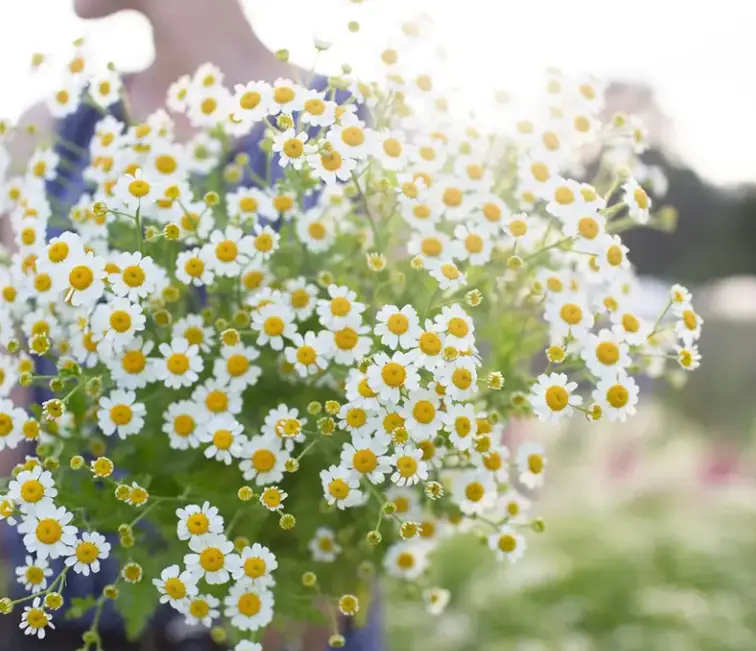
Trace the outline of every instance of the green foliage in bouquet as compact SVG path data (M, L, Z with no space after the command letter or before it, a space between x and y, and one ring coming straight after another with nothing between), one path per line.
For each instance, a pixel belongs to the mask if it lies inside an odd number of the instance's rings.
M105 601L112 598L136 637L160 601L246 650L255 649L266 626L325 617L333 628L332 645L341 645L339 618L364 617L377 570L400 581L438 613L447 599L428 582L428 560L440 540L460 530L479 530L499 558L514 561L523 556L528 532L543 528L516 487L538 488L547 464L543 446L527 442L511 453L502 440L512 417L622 419L634 413L639 391L632 373L663 374L670 363L695 369L701 321L683 287L673 287L667 307L653 324L637 314L638 289L619 232L637 223L661 226L648 193L631 175L644 133L635 121L622 115L601 126L602 86L594 80L548 73L545 118L528 121L505 118L495 134L455 120L430 76L394 68L399 54L384 55L388 76L368 84L340 75L316 91L303 80L254 81L227 90L220 71L208 63L169 89L168 109L185 114L197 132L187 144L178 142L169 113L157 112L142 123L122 123L110 113L123 91L116 72L91 73L79 43L64 86L50 99L52 112L62 117L89 103L101 110L83 174L88 190L69 207L45 189L71 161L43 142L21 175L6 180L3 200L18 247L0 271L0 341L9 351L1 360L0 448L36 440L37 449L6 481L0 513L22 536L32 562L18 572L29 596L0 602L3 613L25 604L20 627L43 638L70 573L92 574L115 559L121 569L117 584L71 604L73 616L94 608L95 622L84 638L85 648L101 648L96 626ZM588 143L610 148L621 167L604 166L594 185L566 178ZM7 397L15 385L50 392L50 397L15 403ZM546 371L534 379L529 364L546 349ZM63 569L51 574L48 560L64 559ZM119 544L111 546L101 533L118 532Z

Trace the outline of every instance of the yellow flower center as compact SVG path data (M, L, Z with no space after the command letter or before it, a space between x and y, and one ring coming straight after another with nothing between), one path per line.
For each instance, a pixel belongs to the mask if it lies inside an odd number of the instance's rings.
M228 408L228 398L226 393L220 390L216 390L209 392L205 399L205 404L208 410L214 413L218 413L225 412Z
M685 310L682 314L682 319L683 323L687 329L692 330L696 330L698 323L698 318L695 312L691 310Z
M26 619L30 628L35 629L40 629L45 627L48 623L49 617L45 611L39 608L31 608L26 615Z
M255 248L262 253L270 252L273 248L274 244L274 240L272 236L268 233L262 233L257 235L254 241Z
M324 169L330 172L334 172L338 170L342 167L343 160L340 154L334 150L321 153L321 163Z
M233 377L238 377L246 373L249 367L249 361L246 356L239 354L235 354L228 357L226 364L228 373Z
M509 535L504 535L499 538L498 543L498 549L505 553L510 553L514 551L517 546L517 541L513 536Z
M452 377L452 383L458 388L462 390L468 389L472 383L473 378L472 374L468 369L462 368L458 368L453 372Z
M469 331L469 327L466 321L459 317L454 317L449 320L447 328L449 333L458 338L462 338L466 336Z
M396 388L402 386L406 379L406 369L400 364L396 362L390 362L385 365L381 371L381 376L385 384L392 388Z
M349 327L347 327L334 333L334 340L337 346L341 350L351 350L358 344L358 335L356 331Z
M355 452L353 456L353 465L356 470L361 473L369 473L376 469L378 462L377 456L369 449L363 449Z
M627 332L634 333L640 331L640 321L633 315L628 313L622 315L622 326Z
M341 138L344 143L349 146L356 147L362 145L365 139L364 131L359 127L355 126L351 126L344 129L341 134Z
M441 351L442 345L441 339L433 332L423 332L419 339L419 347L422 352L427 355L432 356L438 355Z
M285 141L283 145L283 151L288 157L293 158L298 158L302 156L304 149L304 145L300 139L296 138L290 138Z
M462 416L455 418L455 432L462 438L467 437L470 433L472 428L472 424L469 418Z
M112 421L118 426L126 425L130 423L132 419L132 410L130 406L123 404L113 406L110 410L110 416Z
M442 253L443 249L443 245L441 241L437 238L434 237L424 238L421 244L421 249L423 254L430 257L438 257Z
M569 187L563 186L559 186L556 190L554 194L554 198L556 202L562 205L568 205L573 203L575 199L574 193Z
M463 195L460 189L454 188L448 188L443 191L442 200L445 205L449 207L456 207L460 206L463 200Z
M177 578L169 578L164 584L164 588L167 594L174 600L182 600L186 595L186 588L183 582Z
M569 403L569 394L565 388L560 386L551 386L546 390L545 395L546 403L551 410L557 412L561 411L567 407Z
M608 248L606 255L606 258L610 265L615 266L619 266L622 262L624 258L623 252L619 246L614 245Z
M618 362L620 355L619 347L614 342L602 342L596 346L596 355L598 360L603 364L608 366L616 364Z
M129 183L128 188L129 193L136 198L140 199L146 196L150 191L151 187L149 183L141 179L135 179Z
M401 335L407 332L409 328L409 320L403 313L395 313L388 318L387 322L387 326L390 332L396 335Z
M405 455L398 458L395 464L400 475L405 478L410 478L417 472L418 466L417 460L413 457Z
M170 155L160 155L155 160L155 168L161 173L165 175L169 175L174 173L178 167L178 163L174 157Z
M194 535L201 535L208 532L210 523L208 517L203 513L196 513L191 515L190 515L186 522L186 525L189 532Z
M84 265L78 265L72 269L69 275L69 284L76 290L83 291L89 288L94 281L94 274L88 266Z
M131 328L132 322L130 314L124 310L116 310L111 315L109 320L111 328L117 332L122 333L126 332Z
M315 363L317 356L317 352L312 346L306 345L297 349L296 354L296 358L298 362L306 366L310 365Z
M441 271L444 277L450 280L456 280L460 275L458 268L453 264L442 264L441 267Z
M324 239L328 232L322 222L315 221L309 224L307 229L310 236L315 240L320 240Z
M274 454L270 450L264 449L259 449L254 452L251 459L252 467L258 472L268 472L275 466L276 458Z
M350 491L350 488L346 481L342 479L333 479L329 484L328 490L330 495L336 499L345 499L348 495Z
M174 423L174 430L177 435L184 437L186 437L193 433L195 429L195 424L194 420L190 415L182 414L175 418Z
M254 593L246 593L239 597L237 604L237 608L241 614L248 617L252 617L258 614L262 605L261 601L258 595Z
M175 375L182 375L189 370L190 365L188 356L182 353L174 353L166 360L167 367L170 372Z
M219 548L210 547L203 550L200 554L200 564L203 569L208 572L215 572L224 567L225 561L225 557Z
M228 263L234 261L238 254L238 248L235 242L231 240L225 240L216 244L216 256L220 261Z
M61 525L57 520L50 518L47 518L40 520L36 527L35 532L37 539L42 543L48 545L52 545L56 543L61 539L63 531Z
M543 457L539 454L530 454L527 459L528 467L529 471L534 474L539 474L543 472L544 466L544 462Z
M370 387L366 378L363 378L360 382L358 386L358 391L361 396L367 398L371 398L376 396L376 394Z
M285 86L281 86L274 89L273 97L275 102L279 104L286 104L294 100L295 96L295 92L292 88Z
M261 100L261 93L254 91L246 91L239 99L239 104L241 108L247 110L251 110L257 107Z
M28 480L21 486L20 493L23 500L28 503L35 503L39 501L44 497L45 492L43 484L36 480Z
M543 134L542 140L545 146L548 150L553 151L560 149L560 141L557 135L552 131L548 131Z
M270 337L280 336L284 330L285 326L284 320L277 316L270 316L264 322L263 327L264 333Z
M333 316L341 317L345 316L350 313L351 307L351 302L347 298L343 297L337 297L332 299L330 303L330 309Z
M25 573L25 577L28 583L36 586L42 583L44 579L44 571L39 567L35 566L31 566L26 569Z
M213 437L213 445L220 450L229 450L234 440L232 432L226 429L219 429L214 432Z
M189 607L189 611L192 617L200 620L208 616L210 609L208 602L203 599L196 599L191 602Z
M144 282L146 277L142 268L136 265L132 265L125 268L123 271L122 275L124 283L130 287L140 287Z
M403 149L401 142L395 138L391 137L384 140L382 144L382 148L385 154L390 157L395 158L401 156Z
M81 542L76 548L75 554L79 562L86 564L90 564L97 560L99 553L99 549L94 543L88 542Z
M430 424L434 419L436 414L436 410L432 402L425 400L420 400L413 406L413 416L418 423L425 424Z
M147 360L144 354L139 350L133 350L125 353L121 361L121 365L124 371L131 374L136 374L140 373L145 369Z
M413 554L409 552L402 552L397 556L396 563L399 568L406 570L412 569L415 564L415 558Z
M606 401L613 407L619 409L625 406L628 402L629 398L629 394L626 388L620 384L616 384L609 388L606 393Z
M647 193L641 188L637 188L634 192L634 198L640 210L647 210L649 206L649 201Z
M260 557L250 557L244 561L243 568L246 576L253 579L259 578L265 575L267 568L265 560Z
M210 97L203 100L200 105L200 109L203 114L207 116L212 115L216 110L218 105L216 100Z
M569 303L562 306L560 313L561 318L569 325L575 325L579 324L583 316L582 309L577 305Z
M286 212L291 210L294 205L294 201L292 197L285 195L278 195L273 198L273 204L276 211L280 212Z
M479 502L483 498L485 494L485 490L483 486L480 482L475 481L467 485L465 489L465 495L467 499L472 502Z

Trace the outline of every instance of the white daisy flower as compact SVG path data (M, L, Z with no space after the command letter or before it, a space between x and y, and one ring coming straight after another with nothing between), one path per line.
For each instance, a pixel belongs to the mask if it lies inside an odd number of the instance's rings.
M313 560L317 562L330 563L334 562L342 550L341 546L337 543L335 534L332 530L325 527L319 527L315 533L315 537L308 543L308 548L312 554Z
M305 418L300 418L298 410L294 408L289 408L284 404L279 404L277 407L271 410L266 414L261 431L264 436L276 438L282 441L285 451L292 452L295 443L301 443L305 441L305 437L302 430L307 421Z
M526 542L524 537L513 527L509 525L503 525L499 531L489 536L488 541L489 548L496 553L497 558L501 561L505 559L512 563L514 563L521 558L526 549Z
M416 156L415 146L406 142L406 135L404 131L400 130L386 130L377 134L377 144L375 148L375 156L380 163L384 170L393 171L399 171L406 168L410 159Z
M96 532L85 532L81 534L81 539L75 542L73 546L73 553L65 559L65 565L72 568L74 572L87 576L91 573L96 573L100 571L100 560L105 559L109 556L111 545L106 540L104 536Z
M569 335L577 339L584 337L594 324L594 316L588 308L586 300L581 296L570 295L566 296L558 295L548 300L545 310L545 318L551 327L553 337L565 337Z
M398 486L411 486L421 481L425 481L428 477L428 465L423 459L423 450L409 445L395 447L395 452L391 459L392 464L397 470L391 475L391 481Z
M440 409L440 396L434 391L426 389L421 389L410 392L408 396L398 411L405 420L405 427L414 441L420 441L433 438L441 428L443 415Z
M465 404L458 403L446 405L446 410L441 414L444 427L449 433L449 442L458 450L467 450L472 447L477 431L477 420L475 410L472 404Z
M260 224L256 224L253 228L253 249L251 253L253 261L264 262L268 260L279 249L280 234L270 226L263 226Z
M208 353L215 343L214 332L212 328L205 325L201 316L196 314L190 314L175 322L173 326L172 331L172 338L185 338L190 345L198 345L201 352Z
M242 392L246 387L255 385L262 374L262 369L252 363L261 356L256 348L239 343L233 346L222 346L221 351L221 358L214 360L213 372L214 378L221 384L227 387L230 392Z
M567 375L562 373L552 373L548 375L542 373L538 378L537 383L532 386L529 400L532 408L537 417L542 420L556 420L571 417L575 407L582 406L583 398L574 393L578 386L576 382L570 382Z
M202 414L201 421L206 422L223 414L232 415L240 413L242 409L241 391L230 389L227 382L223 382L216 379L210 378L201 385L197 386L192 393L192 401L200 410Z
M309 94L308 89L285 78L277 78L272 85L272 98L270 104L269 115L274 116L280 113L285 113L290 115L296 111L301 111Z
M419 375L416 369L412 364L412 357L410 353L394 352L391 357L382 352L375 355L368 370L368 380L370 388L377 394L382 402L396 405L400 400L402 390L409 391L416 390L419 386Z
M478 390L478 384L477 367L479 363L474 355L458 355L453 361L445 364L437 374L436 379L446 390L446 396L453 400L466 400L472 398Z
M531 489L537 488L543 485L546 462L545 453L543 446L534 442L528 442L520 445L515 458L515 464L519 474L519 480L527 487Z
M162 571L159 579L153 579L153 583L157 588L161 595L159 601L161 603L168 603L174 608L180 611L184 609L191 597L198 594L197 577L187 570L180 571L179 565L172 565Z
M381 338L381 343L392 349L400 348L409 349L415 346L422 331L419 325L419 320L416 310L410 305L405 305L401 309L394 305L387 305L380 309L375 317L377 322L374 328L374 333Z
M284 349L284 337L291 340L296 333L296 327L294 321L294 312L283 304L270 303L265 305L254 313L251 327L259 332L256 342L259 347L268 344L273 350L280 351Z
M386 474L391 473L391 457L387 454L391 441L390 437L384 434L378 434L374 436L354 433L350 443L345 443L341 453L341 463L342 467L366 477L371 483L379 485L383 483Z
M75 307L81 307L88 308L96 304L104 292L106 271L105 270L106 263L104 259L92 253L83 253L73 252L70 257L70 261L66 263L67 269L66 300Z
M310 89L305 91L305 99L302 110L300 114L300 120L304 123L314 127L326 127L331 125L335 122L336 103L332 101L325 99L326 93Z
M243 447L242 454L243 460L239 466L245 480L255 480L256 485L260 486L280 482L284 474L286 461L289 456L287 452L283 450L281 440L275 437L265 436L254 436L247 441Z
M362 314L366 308L364 304L356 301L357 296L356 292L344 286L339 286L332 284L327 289L329 299L318 299L316 310L321 323L324 327L330 330L338 330L348 326L352 327L359 326L362 320Z
M63 507L56 507L50 504L46 504L35 508L33 512L26 515L18 527L19 533L25 534L23 540L25 546L29 553L36 554L39 559L55 559L62 556L67 556L72 553L72 547L76 541L77 528L70 524L74 515Z
M166 387L175 389L190 386L197 381L204 367L203 361L200 355L198 346L189 344L188 340L181 338L174 338L170 344L165 343L159 344L159 351L163 357L155 360L155 374L158 380L163 381Z
M260 81L251 81L246 84L235 84L234 89L234 95L231 101L232 111L234 118L242 122L247 129L267 116L271 109L271 103L273 96L273 90L270 84Z
M160 196L163 188L152 178L146 178L141 168L137 168L133 174L125 174L119 178L113 189L113 195L117 203L130 214L134 214L138 208L144 212L148 212Z
M271 150L279 155L279 164L283 169L290 165L294 169L301 170L306 160L305 149L305 144L308 139L308 134L304 131L297 133L294 128L289 128L274 137Z
M420 577L427 568L428 564L427 552L422 545L408 541L406 542L398 542L390 546L387 550L383 560L383 564L386 571L391 577L412 581Z
M634 379L624 373L618 373L615 377L606 377L598 382L596 389L592 393L593 400L602 408L602 415L613 421L625 422L629 415L635 415L639 389Z
M214 619L217 619L220 615L219 607L220 603L219 599L209 594L192 596L185 605L183 612L186 618L186 623L191 626L203 626L206 628L210 628Z
M176 515L178 519L177 532L177 538L180 540L188 540L194 537L200 537L209 534L222 534L224 530L224 521L217 508L211 505L206 500L201 507L195 503L176 510Z
M326 138L337 152L343 157L361 160L366 158L375 148L375 132L365 127L365 123L356 118L343 118L340 124L332 126L326 134Z
M350 180L357 166L357 161L341 153L329 142L321 142L316 145L308 146L306 157L306 161L310 169L311 176L321 180L329 186L333 186L339 182L346 182Z
M679 318L675 324L675 334L688 346L692 346L700 337L704 319L691 308L679 311Z
M273 620L274 594L262 586L253 585L248 582L240 582L233 585L224 601L225 607L224 614L230 621L232 626L242 631L257 630L265 627Z
M92 332L97 342L98 353L105 359L121 352L125 346L132 342L136 333L144 330L146 319L141 306L124 298L115 298L109 302L97 305L91 319Z
M581 354L589 371L599 378L613 377L624 371L633 363L629 354L629 347L617 333L607 329L601 329L597 336L589 332L580 343L582 347Z
M275 555L266 547L258 543L255 543L250 546L244 547L240 554L240 565L239 569L232 577L240 583L252 583L257 586L270 587L274 585L275 581L272 574L278 567L278 563Z
M203 247L180 252L176 259L176 278L184 284L197 286L208 285L213 283L215 276L213 264L214 254L209 248Z
M48 582L48 577L52 576L53 571L47 560L37 559L31 556L27 555L25 559L25 564L15 568L17 580L28 592L35 594L47 588Z
M452 498L464 514L468 515L479 514L495 505L497 495L496 484L491 473L476 469L461 472L454 477L452 488Z
M363 408L349 404L345 404L341 408L338 414L340 428L348 431L352 434L365 433L371 428L371 424L368 419L368 414Z
M458 290L467 284L466 276L454 262L450 260L448 261L436 261L427 263L427 268L430 274L438 283L438 288L442 291L449 291L453 292Z
M105 360L115 385L128 390L140 389L145 387L156 380L152 361L148 356L154 346L154 342L150 340L144 340L140 337L134 337L117 355Z
M24 631L25 635L30 635L38 637L38 639L44 639L46 634L46 626L54 630L55 627L52 621L52 616L43 608L41 597L35 597L31 606L26 606L22 614L19 628Z
M326 356L328 345L320 333L309 331L303 336L295 332L291 337L292 346L285 349L285 358L294 368L300 377L318 374L325 370L328 364Z
M233 458L241 458L245 439L243 435L244 427L229 414L221 414L213 418L208 422L202 425L199 437L200 442L210 444L204 451L205 458L213 458L229 466Z
M210 235L210 241L203 248L211 262L214 273L218 276L231 277L238 277L242 269L250 260L254 253L253 240L250 236L246 236L241 229L234 226L227 226L225 231L215 230Z
M474 335L475 327L472 319L458 303L451 306L442 306L441 313L434 318L434 330L445 335L444 345L453 347L459 350L469 350L474 344Z
M0 399L0 450L7 448L15 448L23 439L23 426L28 418L26 411L20 407L16 407L14 402L9 399Z
M363 359L370 353L372 346L372 338L367 336L371 328L365 324L353 327L347 326L337 330L325 330L321 332L321 339L326 347L325 354L339 364L350 366Z
M200 447L198 435L200 424L205 421L205 416L200 406L194 400L185 400L172 403L163 414L164 422L162 429L169 437L171 448L181 450Z
M624 190L623 199L628 208L629 215L640 224L647 224L650 220L650 212L652 204L651 198L635 179L631 179L621 187Z
M327 469L320 471L320 477L323 489L324 495L329 505L334 505L341 510L357 505L362 500L362 492L359 488L359 481L358 476L352 471L346 468L332 465Z
M297 320L303 321L309 318L313 313L315 309L318 292L317 286L311 283L308 283L306 278L302 277L288 279L285 283L285 289L289 299L288 305L294 312Z
M58 493L51 473L38 465L32 469L20 472L8 485L7 498L11 499L23 513L31 513L37 508L43 506L54 506L53 499Z
M111 290L116 296L124 297L133 302L148 296L155 291L156 275L156 265L149 256L143 256L138 252L126 252L118 255L113 261L119 271L108 273L108 279Z
M528 520L528 511L531 505L530 501L514 489L510 487L499 497L499 503L503 510L508 522L516 524L527 524Z
M234 552L234 544L222 534L208 533L200 537L191 537L188 544L193 553L185 555L184 562L187 570L198 580L203 577L209 585L223 584L229 582L232 572L237 572L240 565L239 557Z
M328 250L334 242L336 237L336 226L333 220L328 217L323 211L321 207L316 206L297 217L295 221L297 237L306 247L310 251L314 253L322 253Z
M144 403L136 402L136 392L116 389L107 396L101 397L99 401L100 408L97 413L99 427L107 437L117 433L120 439L125 439L129 436L140 432L144 426L146 410Z

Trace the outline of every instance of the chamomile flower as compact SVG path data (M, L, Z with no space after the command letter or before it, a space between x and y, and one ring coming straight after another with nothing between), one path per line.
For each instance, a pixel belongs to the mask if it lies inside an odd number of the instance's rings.
M319 527L315 533L315 537L308 543L308 547L315 561L325 563L333 563L342 551L341 547L337 542L335 534L332 530L325 527Z
M163 415L164 423L162 429L169 437L170 445L172 449L183 450L199 447L199 434L201 424L206 420L206 416L199 405L195 401L185 400L171 403Z
M209 444L204 453L206 458L213 458L230 466L232 458L241 458L244 445L243 426L229 414L223 414L213 418L201 427L199 438L200 442Z
M413 440L420 441L434 437L442 426L442 414L440 408L440 397L435 391L424 389L410 392L399 412L405 420L405 426Z
M264 436L276 438L282 441L286 451L290 452L293 448L295 443L299 443L304 442L305 438L302 429L308 420L300 417L297 409L293 408L289 408L284 404L280 404L275 408L270 410L265 417L261 432Z
M328 344L319 333L309 331L303 336L295 332L291 337L292 346L285 349L285 357L288 362L293 365L300 377L305 377L322 372L327 366L327 359L325 355L328 349Z
M644 189L633 179L622 185L624 192L623 198L628 207L628 212L630 216L640 224L647 224L650 219L650 212L652 201Z
M297 320L304 321L314 312L318 293L318 288L311 283L308 283L306 278L302 277L287 279L285 286L286 294L288 297L288 304L294 312Z
M491 474L477 469L459 473L454 479L452 487L452 496L455 502L466 515L479 514L493 506L497 497L496 485Z
M455 292L467 284L466 276L456 263L450 260L448 261L436 261L428 264L427 267L432 277L437 281L439 290Z
M374 484L382 484L386 474L391 473L391 458L387 454L391 440L386 434L377 434L373 436L363 434L352 434L351 442L345 444L341 452L341 463L342 467L359 474Z
M519 476L519 480L528 488L533 489L542 486L544 481L544 474L546 463L546 459L543 446L537 443L531 442L521 444L518 449L515 459L515 463Z
M272 85L272 99L270 103L269 115L274 116L280 113L284 113L291 114L296 111L301 111L308 96L308 90L286 78L277 78Z
M128 344L132 342L136 333L144 330L146 319L141 306L124 298L115 298L109 302L99 304L95 309L91 319L92 331L97 343L97 351L105 359L121 352Z
M341 156L361 160L366 158L373 151L375 139L374 132L367 128L363 122L356 118L344 119L341 124L333 125L327 133L326 137L333 147Z
M430 588L423 591L423 600L426 606L426 611L432 615L440 615L444 611L450 600L451 594L448 590L441 588Z
M15 568L17 580L28 592L35 594L47 588L48 582L48 578L54 573L47 560L39 559L27 555L25 559L25 564Z
M209 285L214 281L215 273L213 264L214 258L214 253L210 248L202 247L180 252L177 257L176 262L176 279L187 285L192 285L196 286Z
M239 569L234 573L233 578L240 583L251 583L257 586L266 587L270 587L274 585L275 581L272 574L278 567L278 563L275 555L266 547L258 543L254 543L253 545L245 547L240 554L240 564Z
M398 542L389 547L384 557L383 562L384 567L389 575L393 577L411 581L416 579L426 570L428 563L427 554L419 544L412 542Z
M273 594L263 586L252 585L248 582L240 582L233 585L224 601L225 606L224 613L234 627L244 631L261 629L268 625L273 619L273 611L274 601Z
M618 334L607 329L603 329L596 335L588 333L582 342L581 356L584 360L589 371L599 378L614 377L618 372L622 372L630 366L632 360L629 355L629 347Z
M30 513L42 506L53 507L53 499L58 493L51 473L36 465L33 469L22 471L8 485L7 497L13 501L23 513Z
M326 347L325 354L339 364L350 366L363 359L369 354L372 347L372 340L368 335L370 327L365 324L353 327L347 326L338 330L327 330L321 332L321 340Z
M190 344L185 338L175 338L169 343L161 343L158 348L163 358L156 358L154 367L157 379L163 381L166 387L176 389L193 385L198 379L204 367L204 363L200 355L198 346Z
M134 391L115 389L107 396L101 397L99 403L100 408L97 413L99 427L106 436L117 434L121 439L125 439L129 436L140 432L144 425L146 410L144 403L136 402L136 395Z
M443 355L445 335L435 332L433 323L430 319L426 319L424 330L420 329L415 348L410 351L415 366L420 369L424 369L433 372L445 364Z
M14 402L9 399L0 399L0 450L7 448L15 448L23 439L23 427L28 418L27 414L25 410L15 406Z
M106 271L104 259L92 253L74 252L70 257L70 261L66 265L67 276L65 290L66 294L65 298L73 307L91 308L100 298L104 292ZM48 256L51 250L48 246Z
M411 486L421 481L425 481L428 477L428 465L423 459L423 450L410 445L396 447L395 452L391 459L391 463L395 467L395 471L391 476L391 481L398 486Z
M488 541L489 548L494 552L499 560L507 560L512 563L514 563L521 558L526 549L526 544L525 539L512 525L503 525L499 531L489 536Z
M349 157L344 153L339 151L329 142L321 143L316 146L310 146L307 151L306 161L310 168L311 175L321 180L331 187L339 181L344 182L349 181L357 165L357 160Z
M153 579L153 583L160 593L159 603L168 603L174 608L181 611L188 603L192 597L198 594L197 577L187 570L181 571L179 565L173 565L163 569L159 578Z
M455 404L447 405L446 409L441 415L443 424L446 431L449 432L449 442L458 450L467 450L472 447L477 430L477 421L474 407L470 404L457 403Z
M530 405L536 415L542 420L555 420L570 417L576 407L582 406L583 398L575 394L577 383L568 381L568 375L561 373L552 373L548 375L544 374L539 376L536 384L531 388Z
M453 361L446 364L442 368L437 374L437 379L446 390L446 395L453 400L465 400L470 398L478 391L477 360L473 355L458 355Z
M378 133L375 149L375 156L385 170L390 171L399 171L406 168L409 160L416 156L414 145L407 143L404 131L396 130L389 130Z
M305 149L308 138L308 134L304 131L297 133L294 128L290 128L276 135L272 144L272 151L279 155L279 165L284 168L290 165L294 170L300 170L307 159Z
M300 119L303 123L308 124L313 127L327 127L333 124L335 120L336 107L336 103L325 98L325 93L312 90L307 90L305 94L305 100L300 115Z
M198 408L203 423L218 416L238 414L242 409L241 391L229 389L228 383L211 378L195 388L192 394L192 400Z
M132 253L122 253L113 260L119 271L107 274L111 291L117 296L124 297L133 302L144 298L153 292L155 288L156 278L155 262L148 256L143 256L138 252Z
M480 226L459 224L455 227L454 234L458 244L456 250L455 257L460 260L468 260L471 266L480 266L484 265L490 261L493 248L493 244L490 235Z
M216 507L212 506L207 501L201 506L195 504L176 509L176 515L178 519L177 532L177 536L179 540L188 540L194 537L200 537L209 534L222 534L224 528L223 519Z
M57 507L52 504L43 504L36 508L31 513L27 514L18 526L19 533L25 534L23 540L25 546L29 553L36 554L39 559L53 559L73 553L72 547L75 543L77 531L76 527L70 524L74 515L63 507Z
M459 350L468 350L474 343L474 322L459 304L453 304L455 305L442 307L441 313L434 318L434 330L445 335L444 346L451 346Z
M198 580L202 578L210 585L227 583L231 577L231 573L237 572L240 565L238 554L233 553L234 547L233 542L227 539L223 534L208 533L202 536L194 536L189 539L188 546L193 553L185 555L184 561L187 571L193 575Z
M213 620L218 618L220 614L218 607L220 604L220 599L208 594L191 597L185 605L184 613L186 617L186 623L195 626L203 626L210 629Z
M261 486L280 482L283 477L286 461L289 457L288 453L283 449L281 440L275 437L265 436L256 436L249 439L244 445L242 451L242 460L239 466L245 480L255 480L256 485Z
M610 420L624 422L629 415L635 415L639 389L634 379L623 373L600 380L592 394L594 402L601 407L603 415Z
M227 194L226 201L227 210L231 218L242 220L252 219L256 217L262 212L270 212L272 209L271 201L267 194L258 188L250 187L241 187Z
M225 346L221 348L221 357L214 361L213 372L214 378L221 384L227 386L231 392L242 392L246 387L255 385L262 374L261 368L252 363L261 356L256 348L239 343L233 346Z
M358 369L352 368L348 374L346 384L346 398L352 404L363 407L365 409L377 409L380 405L377 393L371 388L366 374L361 373Z
M294 323L294 311L282 304L271 303L265 305L255 312L253 316L252 327L260 332L256 341L258 346L270 345L273 350L280 351L284 348L284 338L291 340L296 333L296 327Z
M630 346L641 345L646 342L652 331L652 326L646 320L636 313L626 310L616 310L611 313L611 319L614 324L612 330Z
M245 236L242 230L234 226L227 226L225 231L216 230L211 233L209 243L203 247L210 255L208 255L214 272L217 276L238 277L241 270L250 260L254 252L253 241L251 237Z
M395 404L399 402L401 391L409 391L416 390L419 386L419 373L412 364L412 356L408 353L394 352L391 357L382 352L375 355L368 370L368 382L371 389L378 395L380 400L386 403Z
M340 330L347 326L354 327L360 324L362 315L366 308L365 304L356 301L357 296L356 292L344 286L332 285L327 288L329 299L319 299L317 303L317 314L322 325L329 330Z
M234 118L242 123L247 130L254 124L258 122L268 115L271 109L271 103L273 95L273 90L269 83L252 81L246 84L235 84L234 89L234 95L230 103Z
M685 371L692 371L700 367L701 355L696 345L692 345L688 347L675 346L674 351L679 364Z
M400 348L409 349L415 346L421 333L417 311L410 305L406 305L400 308L394 305L387 305L380 309L376 316L377 323L374 329L375 334L381 338L381 343L389 348L394 349Z
M40 640L45 638L47 627L54 629L55 627L52 621L52 616L45 610L40 597L35 597L31 606L26 606L21 616L20 629L24 631L25 635L30 635L35 636Z
M566 219L572 216L578 215L586 210L586 206L580 191L581 187L577 181L556 177L553 184L550 186L548 195L543 198L548 201L546 207L546 211L553 216L559 219Z
M332 465L326 471L325 469L320 472L320 478L325 498L329 505L333 505L342 510L356 505L361 502L363 494L359 487L360 485L358 476L355 472L344 467Z
M545 311L545 318L551 327L553 337L565 337L569 335L575 338L583 337L593 327L594 321L593 315L588 308L584 297L573 295L563 296L559 295L548 301Z
M72 568L74 572L87 576L91 573L96 573L100 571L100 561L108 558L110 552L111 546L103 535L96 532L85 532L81 534L81 538L74 543L73 548L73 553L65 559L65 565Z
M113 190L116 202L131 215L138 209L146 211L150 210L155 201L160 197L161 187L156 181L144 175L140 167L132 174L126 174L120 177Z
M694 311L691 306L691 308L679 311L679 317L675 324L675 333L687 346L691 346L700 338L702 326L704 321L702 317Z

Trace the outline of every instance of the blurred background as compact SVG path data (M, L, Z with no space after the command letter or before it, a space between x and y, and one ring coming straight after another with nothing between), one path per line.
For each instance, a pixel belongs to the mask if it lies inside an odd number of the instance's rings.
M362 28L356 35L345 33L352 8L342 0L243 0L243 5L259 36L273 49L288 48L296 64L313 66L313 36L339 43L319 58L315 66L325 73L345 62L367 74L398 22L424 14L432 18L434 42L444 49L442 80L459 106L495 128L497 115L483 113L478 105L496 89L506 89L526 105L549 65L570 72L589 71L609 81L608 111L623 110L644 117L652 144L643 161L663 168L670 185L665 201L679 210L679 226L674 235L644 229L624 236L638 271L651 292L674 280L688 285L706 322L701 343L703 366L678 393L654 385L638 416L626 425L587 426L578 420L559 431L534 425L528 435L545 440L550 449L550 477L535 510L546 519L547 533L531 537L529 555L515 568L494 564L477 542L463 539L442 550L436 571L436 584L459 592L443 616L436 620L396 599L387 609L393 650L432 649L491 651L687 650L750 651L756 648L756 533L753 441L756 375L756 89L751 68L756 56L756 4L747 0L702 0L684 5L656 0L614 3L597 0L542 0L528 3L505 0L365 0L359 8ZM148 67L153 53L149 25L141 15L129 11L86 24L74 17L69 0L3 0L0 27L0 117L17 119L53 86L50 76L28 74L32 52L60 53L78 36L86 36L96 57L129 72Z

